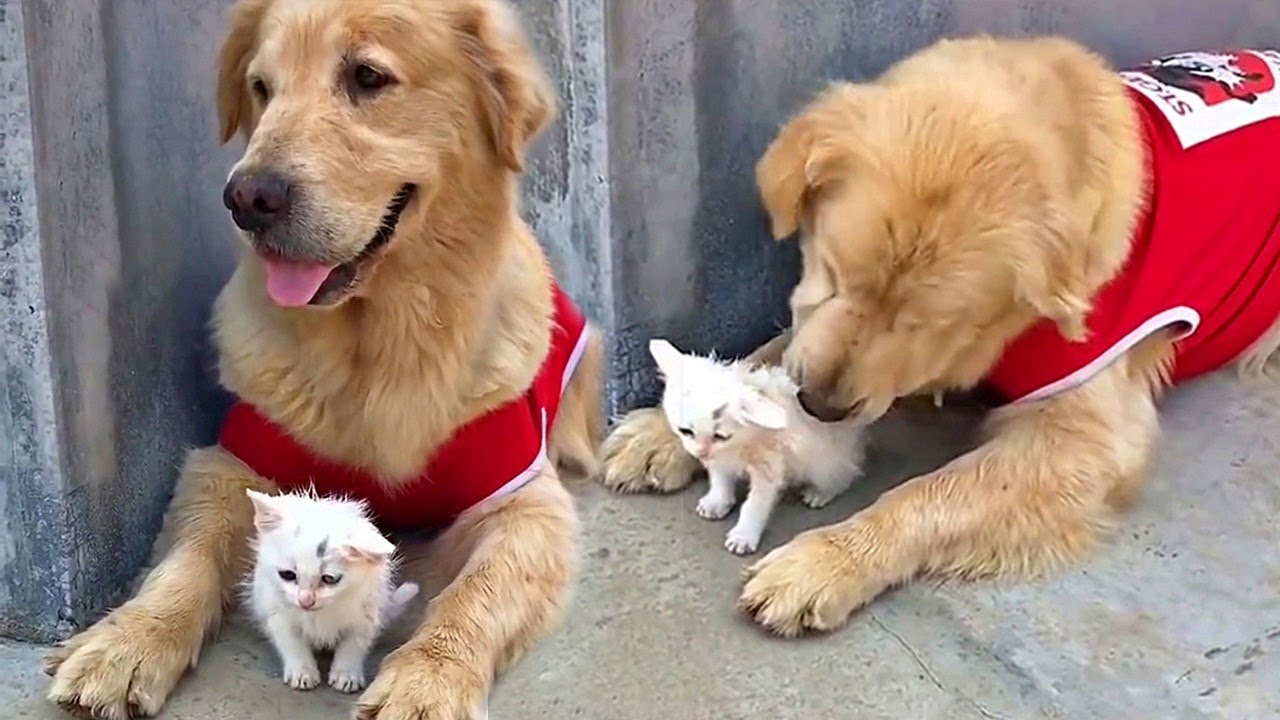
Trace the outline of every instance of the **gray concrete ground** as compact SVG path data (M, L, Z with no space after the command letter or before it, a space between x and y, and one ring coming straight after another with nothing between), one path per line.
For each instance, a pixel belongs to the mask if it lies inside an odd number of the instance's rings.
M720 547L726 523L709 523L693 516L694 491L675 497L614 498L593 487L583 490L581 504L586 521L585 570L571 620L501 682L491 702L493 720L581 718L588 720L941 719L956 720L1223 718L1234 720L1280 719L1280 481L1280 454L1280 384L1260 387L1221 375L1176 391L1166 399L1165 437L1149 489L1111 544L1089 563L1045 582L1004 587L989 585L908 588L881 599L843 630L824 638L785 642L764 636L733 613L740 562ZM237 621L205 656L198 673L183 683L164 716L180 720L344 719L349 700L327 689L301 694L279 685L274 657L266 644ZM954 408L918 417L893 417L884 424L870 479L833 507L814 512L793 504L783 507L768 539L775 545L799 530L844 516L907 474L927 468L971 442L972 412ZM38 669L39 647L0 645L0 717L29 720L53 720L63 716L40 698L46 682Z

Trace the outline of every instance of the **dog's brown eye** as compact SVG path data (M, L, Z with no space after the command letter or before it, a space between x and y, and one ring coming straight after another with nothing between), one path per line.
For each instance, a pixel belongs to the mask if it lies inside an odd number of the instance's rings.
M383 88L390 84L392 80L389 75L369 65L361 63L354 67L352 78L356 87L364 92L372 92Z
M266 102L269 98L269 89L264 81L260 78L252 81L252 88L254 92L261 101Z

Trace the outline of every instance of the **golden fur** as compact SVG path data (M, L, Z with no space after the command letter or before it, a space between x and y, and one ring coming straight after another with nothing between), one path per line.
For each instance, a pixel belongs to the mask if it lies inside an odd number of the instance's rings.
M242 131L248 146L237 168L286 167L307 192L306 229L294 240L334 256L354 256L377 230L390 199L404 182L418 187L389 245L362 273L350 296L324 309L281 309L265 294L262 261L249 250L216 302L213 325L224 386L284 424L303 443L341 461L370 468L388 485L416 476L429 453L462 424L526 391L548 349L552 311L546 258L518 214L516 178L527 145L554 115L553 95L508 8L499 0L239 0L221 53L218 97L224 141ZM557 621L565 605L576 564L577 516L555 468L518 493L471 510L432 544L426 565L450 576L413 636L385 660L378 676L357 703L356 717L383 720L479 718L493 678ZM151 569L136 596L49 657L50 699L112 720L157 713L233 599L233 588L245 570L252 513L244 488L270 491L273 487L217 446L192 451L180 474ZM593 337L560 410L550 452L558 463L591 473L600 432L602 354L599 337ZM371 58L398 79L377 98L355 101L335 88L335 78L353 55ZM254 84L259 79L272 90L265 98Z
M804 273L792 297L793 333L761 349L760 359L784 362L801 386L801 399L816 415L879 417L898 397L973 387L989 372L1007 342L1042 317L1054 320L1068 337L1081 335L1092 297L1125 260L1145 186L1143 149L1137 119L1118 76L1094 55L1072 42L1054 38L1011 40L976 38L939 42L891 68L873 83L834 85L784 126L757 166L757 182L778 239L800 231ZM1031 575L1080 558L1138 490L1158 428L1155 399L1166 378L1173 343L1163 333L1148 340L1084 385L1041 402L1004 408L992 417L986 444L932 473L910 480L842 523L804 533L750 567L739 605L758 622L782 635L835 628L886 589L921 575L965 578ZM629 415L605 443L603 482L622 491L673 491L690 482L693 466L653 409ZM1245 364L1258 368L1280 342L1280 332L1272 332L1245 355Z

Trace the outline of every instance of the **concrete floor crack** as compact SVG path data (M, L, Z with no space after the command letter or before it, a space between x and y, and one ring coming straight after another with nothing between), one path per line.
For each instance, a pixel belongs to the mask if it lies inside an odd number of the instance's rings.
M871 620L877 627L895 640L921 670L933 685L943 692L953 695L969 705L984 718L988 720L1015 720L1006 715L990 710L977 701L967 696L956 688L945 685L918 651L900 634L894 630L872 612L867 612Z

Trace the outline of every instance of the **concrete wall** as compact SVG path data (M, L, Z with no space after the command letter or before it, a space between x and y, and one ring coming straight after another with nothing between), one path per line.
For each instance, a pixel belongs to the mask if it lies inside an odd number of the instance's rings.
M7 207L0 247L0 379L0 536L0 633L26 635L57 622L60 608L67 602L63 592L65 524L54 508L60 495L61 469L57 430L58 420L53 393L43 274L34 173L34 150L21 9L6 2L0 6L0 151L0 193Z
M118 3L2 0L3 56L16 68L4 89L6 128L30 150L7 158L26 159L20 192L26 203L15 212L11 193L9 220L25 229L18 250L27 261L0 260L18 286L3 296L11 318L29 315L15 331L12 319L5 336L21 338L31 349L7 360L10 373L6 435L39 440L39 456L0 464L9 502L1 516L0 545L17 547L0 567L0 612L5 633L34 637L64 635L115 598L145 559L184 448L210 438L221 405L212 381L204 330L209 302L231 267L233 248L217 194L232 154L218 149L212 114L211 58L225 10L216 4Z
M214 386L204 329L210 300L231 268L233 241L218 193L238 149L216 146L211 66L230 0L0 0L0 188L7 210L0 242L0 558L0 633L33 638L64 636L117 598L146 557L184 450L212 439L225 399ZM564 284L612 338L610 393L615 411L650 400L656 391L643 342L659 333L691 347L742 353L785 322L785 299L795 274L794 248L768 242L752 186L751 167L779 123L829 78L864 78L940 35L981 30L1008 32L1061 31L1082 38L1122 62L1189 46L1262 43L1280 36L1280 5L1273 0L811 0L517 0L562 95L563 112L536 152L526 187L526 213L543 239Z

